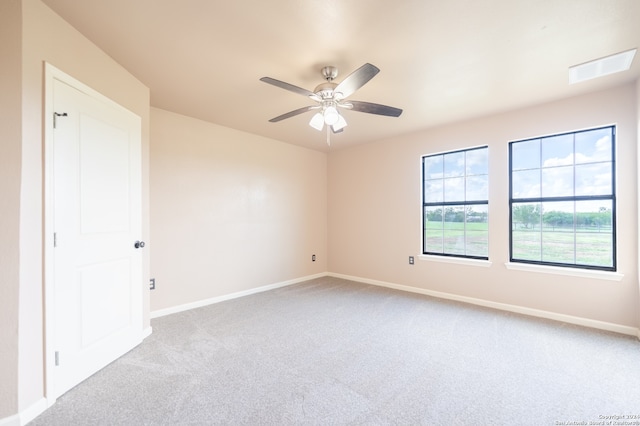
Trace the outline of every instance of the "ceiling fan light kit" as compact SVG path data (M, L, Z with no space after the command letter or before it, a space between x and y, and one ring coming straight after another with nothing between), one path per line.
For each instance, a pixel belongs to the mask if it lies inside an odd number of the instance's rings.
M342 130L343 128L347 126L347 123L343 116L338 114L338 118L336 123L332 125L334 132L338 132Z
M269 120L271 122L277 122L303 113L312 110L321 110L314 114L309 123L310 126L319 131L323 130L325 123L327 127L327 143L330 144L329 135L329 128L334 133L340 133L347 125L346 120L337 108L347 109L359 112L394 117L398 117L403 113L401 109L379 104L359 101L345 101L348 97L374 77L380 70L372 64L366 63L349 75L339 84L332 82L338 75L337 67L330 66L322 68L321 73L326 81L316 86L313 92L285 82L268 77L262 77L261 81L307 97L316 102L316 104L291 111Z
M332 126L337 123L340 115L339 114L335 106L332 105L327 107L324 110L324 120L326 124Z
M319 131L323 130L325 120L323 114L319 112L315 114L314 114L309 123L310 126Z

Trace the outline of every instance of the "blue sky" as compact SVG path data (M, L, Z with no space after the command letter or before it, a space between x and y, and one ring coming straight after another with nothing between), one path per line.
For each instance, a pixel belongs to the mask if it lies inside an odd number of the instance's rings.
M611 130L607 128L575 134L575 152L574 152L574 134L531 140L512 144L513 187L513 198L523 198L598 195L608 195L612 191L611 168ZM610 208L610 202L580 202L579 211L597 211L600 206ZM553 206L564 211L573 211L573 203L554 203Z
M488 148L468 150L429 157L425 158L425 202L438 202L484 200L488 199Z
M512 143L512 158L513 198L560 197L566 196L607 195L612 191L611 169L612 153L612 128L605 128ZM484 200L488 199L488 148L480 148L425 157L425 201L429 203ZM572 212L598 211L602 207L611 209L611 201L582 201L578 203L544 203L544 211L554 210Z

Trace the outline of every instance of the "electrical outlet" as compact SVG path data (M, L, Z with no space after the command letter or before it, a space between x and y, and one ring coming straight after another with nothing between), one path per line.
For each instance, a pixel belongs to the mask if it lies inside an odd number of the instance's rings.
M150 290L154 290L155 288L155 278L151 278L150 281Z
M312 261L315 262L316 260L316 256L314 253L312 256Z
M409 264L412 265L414 264L414 256L409 256Z

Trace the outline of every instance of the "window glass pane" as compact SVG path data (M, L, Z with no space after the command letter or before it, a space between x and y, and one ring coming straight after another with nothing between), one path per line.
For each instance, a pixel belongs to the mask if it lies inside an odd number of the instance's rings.
M605 161L611 161L612 147L612 132L611 128L606 128L576 133L575 138L575 160L576 164Z
M512 239L513 244L512 251L512 258L515 260L541 261L541 232L523 229L518 229L517 231L513 230Z
M445 207L444 230L443 252L449 254L465 255L465 214L464 207L460 206L460 207Z
M542 204L543 222L541 241L542 245L542 255L541 260L545 262L575 264L574 202L546 202Z
M576 201L576 264L606 267L613 267L613 261L612 200L596 200L592 201Z
M443 221L443 208L439 206L432 206L428 207L425 207L425 220L431 225L432 223L441 228L441 224Z
M540 230L541 218L541 209L539 203L513 203L512 212L512 216L513 230Z
M592 200L587 201L576 201L576 228L580 230L603 232L611 232L612 226L612 200Z
M441 207L424 207L425 215L424 224L425 222L424 251L426 252L439 253L443 253L443 220L442 213L443 211Z
M471 201L488 200L488 175L479 175L466 178L466 201Z
M457 202L465 200L465 180L464 176L459 178L450 178L444 179L444 202Z
M541 261L555 263L566 263L571 264L575 263L575 255L574 234L573 230L557 230L555 231L543 231L541 236L542 240L542 254Z
M598 220L587 224L595 226L606 226L610 228L612 223L611 221L612 217L612 207L613 203L612 200L588 200L584 201L576 201L576 210L579 217L582 213L593 214L597 213Z
M443 202L443 180L430 180L425 182L425 188L424 186L425 193L424 198L425 196L425 202L429 203L438 202Z
M443 170L444 164L442 155L437 155L435 156L425 157L424 162L424 177L427 181L427 179L439 179L443 178Z
M511 160L512 166L512 170L522 170L526 169L539 168L541 164L540 159L540 140L534 140L519 142L511 144L511 151L512 155Z
M574 209L575 205L573 201L569 201L567 202L545 202L542 207L543 216L542 214L543 230L548 231L569 230L573 233L574 225Z
M512 258L515 259L522 260L539 261L541 258L541 234L539 228L534 224L529 224L528 226L521 222L517 223L512 223Z
M444 154L444 176L449 177L464 176L465 172L465 152L454 152L456 153Z
M488 205L475 205L473 206L468 206L466 210L466 256L473 256L488 257Z
M574 196L573 166L565 166L563 167L558 167L542 169L542 197Z
M513 259L539 261L541 258L541 238L540 225L541 219L539 203L514 203L512 209L512 255Z
M607 233L603 232L599 233L580 231L576 233L576 264L581 265L604 267L613 268L613 237L611 232Z
M576 187L576 196L589 195L606 195L612 193L611 168L612 167L611 163L597 163L593 164L576 165L575 169Z
M516 171L512 172L512 198L531 198L540 197L540 169L530 170Z
M483 148L481 149L477 149L471 150L466 152L466 175L488 175L488 161L487 157L488 153L488 148Z
M542 155L542 167L552 167L566 165L573 165L573 159L574 150L573 145L573 134L565 134L567 135L562 135L544 138L541 143Z

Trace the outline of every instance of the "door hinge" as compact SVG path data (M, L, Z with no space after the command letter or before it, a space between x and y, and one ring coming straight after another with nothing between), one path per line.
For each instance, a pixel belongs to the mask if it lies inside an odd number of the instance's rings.
M55 366L59 366L59 351L55 351Z
M57 247L57 233L54 232L53 235L53 246L54 248Z
M55 130L57 123L57 117L66 117L69 115L65 112L66 113L60 113L54 112L53 115L53 127Z

